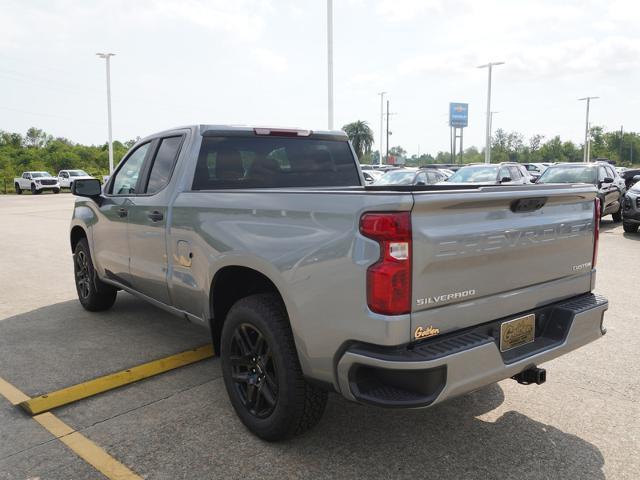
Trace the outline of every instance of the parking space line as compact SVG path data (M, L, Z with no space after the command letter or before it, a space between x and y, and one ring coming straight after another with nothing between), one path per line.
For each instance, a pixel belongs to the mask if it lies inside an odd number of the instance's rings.
M30 399L26 397L16 403L33 416L64 405L132 383L147 378L215 356L212 345L208 344L200 347L114 373Z
M110 455L103 449L83 435L50 413L44 413L33 417L39 424L81 458L111 480L142 480L142 478ZM0 394L15 406L29 397L0 377Z
M29 397L22 392L6 381L0 377L0 394L4 397L13 405L17 405L22 402L29 400Z

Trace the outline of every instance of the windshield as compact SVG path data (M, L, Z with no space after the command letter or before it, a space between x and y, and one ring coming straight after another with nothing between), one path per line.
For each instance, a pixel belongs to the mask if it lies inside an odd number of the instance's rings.
M384 174L380 179L375 182L376 185L408 185L412 184L415 176L415 172L411 171L392 171Z
M32 178L47 177L51 177L51 175L47 172L32 172L31 174Z
M459 183L496 182L498 167L496 166L470 166L468 167L464 167L460 169L447 179L448 182Z
M69 175L73 177L84 176L89 176L87 173L81 170L72 170L74 171L69 171Z
M586 183L595 184L596 180L596 168L592 166L557 166L553 167L549 167L540 177L536 183Z

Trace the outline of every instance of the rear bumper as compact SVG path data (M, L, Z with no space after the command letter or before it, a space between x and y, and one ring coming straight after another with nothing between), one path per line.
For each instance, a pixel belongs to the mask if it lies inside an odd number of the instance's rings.
M383 347L361 344L354 344L348 347L337 363L337 376L341 392L347 399L380 406L413 408L430 406L445 400L513 376L528 368L548 361L600 338L605 332L602 326L603 316L608 307L608 301L603 297L591 294L586 294L540 308L439 337L398 347ZM500 324L506 320L519 317L530 313L536 313L536 338L534 342L503 352L498 349Z

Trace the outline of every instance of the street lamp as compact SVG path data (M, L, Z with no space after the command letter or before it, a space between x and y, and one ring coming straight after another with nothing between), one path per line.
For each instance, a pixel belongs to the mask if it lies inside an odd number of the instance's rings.
M489 128L490 136L490 138L492 134L493 116L495 114L501 113L498 111L491 111L490 114Z
M490 62L486 64L476 67L479 68L488 68L488 83L487 102L487 106L486 131L485 159L486 164L490 164L491 146L491 131L490 133L491 125L491 91L492 71L492 67L502 65L506 62Z
M384 131L383 133L384 126L383 128L384 116L384 96L387 92L382 91L377 94L381 96L380 111L380 134L379 157L379 165L382 165L382 154L383 139Z
M590 150L589 127L589 120L590 100L595 99L601 98L597 96L589 96L578 99L578 101L586 101L586 113L585 136L585 140L583 152L583 162L590 162L589 156L590 158Z
M328 60L328 129L333 130L333 123L334 111L333 104L333 15L332 0L327 0L327 38Z
M110 81L110 57L114 56L114 53L96 53L97 56L106 60L107 95L108 121L108 142L109 164L109 175L113 174L113 156L112 133L112 121L111 104Z

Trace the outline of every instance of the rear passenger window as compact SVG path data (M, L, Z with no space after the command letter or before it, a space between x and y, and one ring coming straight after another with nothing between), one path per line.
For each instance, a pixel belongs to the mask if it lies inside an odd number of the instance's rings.
M199 155L192 187L193 190L292 187L326 187L359 186L361 181L353 155L347 141L339 141L316 138L261 137L256 136L235 137L204 137Z
M163 189L168 183L170 178L183 140L183 136L178 136L174 137L162 138L152 165L146 190L146 193L153 194Z

